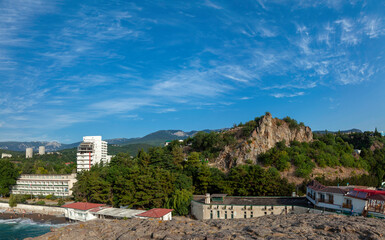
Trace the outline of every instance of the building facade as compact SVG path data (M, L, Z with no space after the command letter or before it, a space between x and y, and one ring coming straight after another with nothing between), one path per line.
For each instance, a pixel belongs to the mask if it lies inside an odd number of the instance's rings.
M77 172L86 171L90 170L92 166L96 164L101 163L105 164L109 162L110 157L107 156L107 142L103 141L101 136L85 136L82 143L78 146L77 157Z
M95 219L97 218L95 215L96 212L102 210L105 206L105 204L99 204L83 202L74 202L76 203L67 204L62 206L65 210L65 217L71 221L79 221L83 222Z
M194 217L199 220L214 219L230 219L253 218L268 215L282 215L292 213L304 213L309 211L313 206L303 197L244 197L228 196L224 194L207 194L205 195L194 195L191 204L191 212Z
M372 188L361 186L344 186L340 187L334 186L325 186L314 180L307 185L307 199L315 205L316 207L326 209L324 210L339 212L354 215L362 215L366 216L370 215L378 217L381 215L385 217L384 213L385 199L385 191L376 190Z
M12 158L12 154L2 153L1 156L1 158Z
M39 195L45 196L49 195L53 195L61 197L68 197L72 195L72 190L73 185L76 181L76 174L54 175L48 175L26 174L22 174L17 180L16 185L13 186L12 190L12 194L22 194L38 196Z
M44 155L45 153L45 146L39 146L39 155Z
M33 156L33 148L26 148L26 158L32 158Z

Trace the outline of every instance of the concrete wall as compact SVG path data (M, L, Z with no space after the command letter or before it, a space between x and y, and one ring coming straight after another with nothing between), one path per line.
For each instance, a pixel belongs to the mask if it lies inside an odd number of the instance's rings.
M64 214L64 208L59 207L41 206L32 205L22 204L17 204L17 206L13 208L9 207L9 204L7 203L0 203L0 209L13 209L20 212L24 212L22 211L29 212L38 213L52 215L60 215Z
M295 206L273 206L269 205L265 206L247 206L231 205L212 205L200 203L201 202L191 201L191 212L194 217L200 220L215 219L233 219L252 218L259 217L267 215L283 215L290 214L313 213L324 213L324 211L310 208Z

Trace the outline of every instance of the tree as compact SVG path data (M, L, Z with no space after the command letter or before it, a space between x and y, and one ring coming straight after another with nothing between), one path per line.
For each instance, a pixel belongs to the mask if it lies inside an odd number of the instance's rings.
M16 168L14 164L8 160L2 159L0 161L0 195L6 196L9 194L11 186L16 184L16 181L19 175Z
M192 192L189 191L185 189L181 189L183 190L176 190L172 196L166 202L165 207L174 209L176 214L183 216L187 215L189 213L190 205L192 198Z
M17 206L17 201L16 197L12 194L11 193L9 200L9 206L12 208Z

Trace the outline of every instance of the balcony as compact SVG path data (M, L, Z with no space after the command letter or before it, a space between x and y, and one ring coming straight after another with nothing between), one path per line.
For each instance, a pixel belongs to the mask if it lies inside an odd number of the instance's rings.
M317 201L323 203L327 202L324 200L326 199L319 198L318 197Z
M376 205L378 206L370 206L368 207L368 211L374 212L378 213L385 214L385 206L381 205Z

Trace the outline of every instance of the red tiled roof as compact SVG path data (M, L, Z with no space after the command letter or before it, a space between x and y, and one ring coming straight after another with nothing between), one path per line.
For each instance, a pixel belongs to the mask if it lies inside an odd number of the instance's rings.
M143 213L137 215L137 216L153 218L158 218L162 217L167 214L175 210L171 209L157 208L153 208L155 209L152 209Z
M67 208L71 208L85 211L91 209L99 207L105 206L105 204L99 204L83 202L77 202L75 203L67 204L62 206L62 207Z

